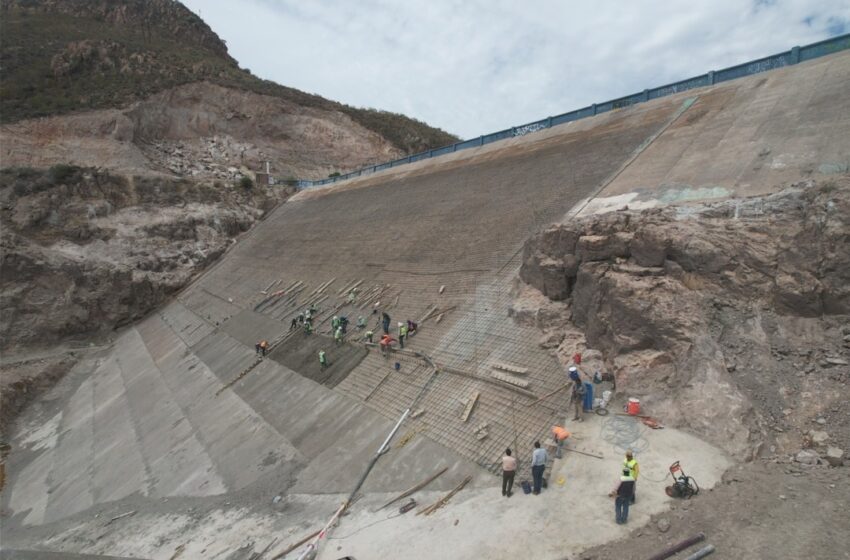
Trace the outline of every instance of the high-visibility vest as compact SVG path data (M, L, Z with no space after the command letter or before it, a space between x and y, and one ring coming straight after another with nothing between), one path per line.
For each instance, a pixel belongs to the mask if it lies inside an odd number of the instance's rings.
M620 480L623 481L635 481L635 479L633 476L629 475L630 476L622 475L621 474Z
M319 359L320 363L324 364L326 361L326 355L325 351L320 351L319 354Z
M631 460L627 459L624 459L624 466L628 468L631 474L632 479L635 480L638 476L639 470L637 461L633 458Z
M400 329L400 336L406 336L408 332L408 327L406 326L402 326Z

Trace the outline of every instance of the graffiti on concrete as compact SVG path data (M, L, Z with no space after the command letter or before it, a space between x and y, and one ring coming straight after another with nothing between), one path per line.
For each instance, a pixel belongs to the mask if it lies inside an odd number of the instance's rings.
M541 123L535 123L516 128L513 133L513 137L518 137L545 129L547 126Z

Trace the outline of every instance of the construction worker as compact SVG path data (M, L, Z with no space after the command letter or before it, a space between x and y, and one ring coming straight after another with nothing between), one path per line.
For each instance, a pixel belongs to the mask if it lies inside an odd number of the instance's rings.
M555 442L557 446L556 448L555 457L559 459L562 458L562 450L566 440L572 435L567 430L560 426L552 426L552 431Z
M293 317L291 321L290 328L289 330L291 331L296 329L297 328L298 320L296 317Z
M363 316L358 316L357 325L356 325L359 330L365 329L366 325L366 321Z
M610 498L616 496L615 505L615 519L618 525L627 523L630 502L634 492L635 481L630 472L630 468L623 468L619 483L617 487L609 493Z
M342 328L343 334L347 334L347 326L349 322L348 318L345 316L340 316L339 322L339 326Z
M342 344L343 340L343 330L341 326L338 326L335 331L334 334L334 338L337 345Z
M575 415L573 419L575 421L583 422L583 403L586 390L580 378L574 379L574 385L573 385L570 399L573 403L575 407Z
M399 340L400 348L404 349L404 341L407 336L408 330L408 326L400 322L398 323L399 333Z
M304 314L305 316L305 320L309 320L308 321L312 319L312 307L305 310Z
M305 320L304 326L304 330L305 334L309 335L311 334L313 330L311 321L307 320Z
M389 329L391 320L389 315L385 312L382 312L382 324L383 330L385 334L389 334Z
M531 464L533 482L533 494L539 495L542 487L542 480L548 458L547 452L541 446L540 441L535 441Z
M395 341L388 333L382 336L379 344L380 344L382 354L386 357L388 356L389 350L391 346Z
M357 291L357 288L352 288L349 293L348 296L348 302L349 304L353 304L355 300Z
M324 350L320 350L318 354L319 359L320 367L323 371L328 365L327 358L326 354Z
M298 323L303 325L305 318L304 312L300 312L298 316Z
M635 458L632 450L627 448L624 461L624 468L629 469L632 478L634 482L633 488L630 499L631 504L636 503L636 481L639 476L639 465Z
M516 458L512 456L512 452L510 448L507 448L502 459L503 474L502 485L502 495L506 497L512 497L512 488L517 467L517 462Z
M338 317L339 316L334 315L332 318L332 332L335 332L340 325L340 321Z
M365 334L365 340L370 343L374 342L373 341L373 336L374 334L372 330L368 330Z
M265 356L269 346L268 340L262 340L255 344L255 350L257 354L262 354L262 356Z
M408 336L411 336L416 333L418 325L414 322L410 320L407 320L408 334Z

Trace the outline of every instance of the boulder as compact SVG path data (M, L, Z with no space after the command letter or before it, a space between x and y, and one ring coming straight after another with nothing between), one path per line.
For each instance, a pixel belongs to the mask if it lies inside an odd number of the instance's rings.
M833 467L838 467L843 465L844 451L837 447L831 446L827 448L824 458L829 465Z
M811 450L802 450L798 452L794 459L796 462L807 465L816 465L819 463L820 459L819 455L815 452Z
M810 430L809 435L811 439L813 445L820 446L824 445L829 438L829 434L825 431L817 430Z

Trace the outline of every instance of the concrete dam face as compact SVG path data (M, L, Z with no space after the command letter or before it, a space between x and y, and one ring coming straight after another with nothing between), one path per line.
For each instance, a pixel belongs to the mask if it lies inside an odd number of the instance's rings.
M473 476L472 487L497 485L498 460L507 445L525 450L562 420L567 392L534 406L528 405L566 382L562 365L539 344L540 330L510 317L524 241L550 224L594 211L771 192L800 179L847 171L850 154L850 53L840 53L791 67L668 97L474 149L299 193L238 241L217 264L160 310L118 333L111 348L80 361L72 372L21 417L14 447L24 450L9 457L3 506L10 514L9 527L38 527L71 518L110 503L223 496L247 502L270 486L294 495L348 493L403 410L413 408L394 445L367 480L363 492L401 492L445 466L449 475L438 478L430 489L451 490L462 476ZM393 336L398 337L398 323L417 322L417 333L405 340L405 351L383 356L378 348L362 344L367 329L380 339L382 311L390 316ZM306 335L300 323L291 331L292 320L313 304L315 333ZM332 316L346 316L350 322L343 343L333 341ZM263 338L271 343L271 352L260 360L253 345ZM326 351L328 368L319 365L318 352ZM43 425L36 440L27 427Z

